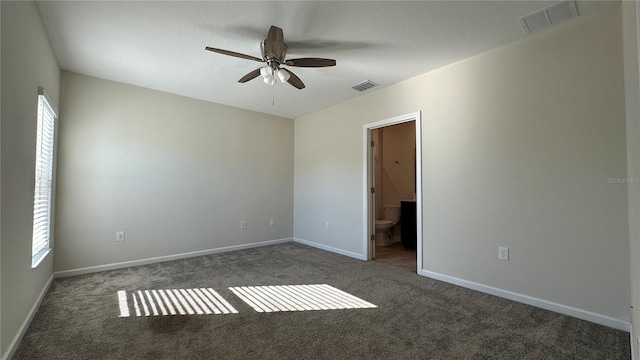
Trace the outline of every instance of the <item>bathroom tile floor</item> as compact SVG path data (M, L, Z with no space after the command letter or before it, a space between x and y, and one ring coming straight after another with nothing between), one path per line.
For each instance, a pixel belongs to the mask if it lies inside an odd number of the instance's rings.
M415 273L417 268L417 259L416 250L405 249L400 242L394 242L388 246L376 246L375 256L375 260L404 269Z

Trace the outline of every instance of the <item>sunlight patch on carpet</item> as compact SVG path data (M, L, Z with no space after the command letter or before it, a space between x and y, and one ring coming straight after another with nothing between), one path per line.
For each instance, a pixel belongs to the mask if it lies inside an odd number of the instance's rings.
M120 312L120 317L130 317L132 313L136 316L159 316L182 315L199 315L222 314L237 313L239 312L214 290L210 288L195 288L193 289L140 290L127 292L125 291L118 291L118 297Z
M242 300L258 312L273 312L296 311L319 310L375 308L378 307L350 294L326 284L317 284L315 285L299 285L265 286L231 287L229 289Z

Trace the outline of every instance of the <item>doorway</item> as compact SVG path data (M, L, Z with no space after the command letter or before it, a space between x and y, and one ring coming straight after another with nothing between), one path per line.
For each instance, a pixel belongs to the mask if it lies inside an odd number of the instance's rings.
M364 217L365 228L364 250L367 255L367 260L378 260L393 263L402 267L413 266L418 274L422 268L422 236L421 155L421 114L417 112L363 125L363 134L365 156L364 173ZM396 223L391 231L376 234L376 219L388 218ZM414 136L415 146L412 141L408 144L406 136ZM399 210L399 219L393 215ZM414 175L408 179L409 173ZM385 137L387 142L385 147Z

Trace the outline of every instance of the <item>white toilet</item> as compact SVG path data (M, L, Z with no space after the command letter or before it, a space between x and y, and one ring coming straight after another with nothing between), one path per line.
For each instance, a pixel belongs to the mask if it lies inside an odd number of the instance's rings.
M375 220L375 240L377 245L383 246L387 246L391 245L393 237L393 230L399 219L400 205L384 204L384 220Z

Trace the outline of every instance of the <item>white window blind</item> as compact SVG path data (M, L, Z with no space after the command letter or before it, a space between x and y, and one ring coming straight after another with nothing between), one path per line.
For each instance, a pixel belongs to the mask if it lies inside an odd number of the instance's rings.
M32 267L35 267L48 252L50 248L50 243L52 224L53 178L55 131L55 124L56 114L46 97L43 90L40 88L38 100L35 178L33 227L32 250Z

